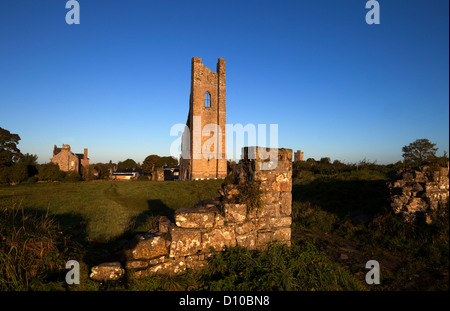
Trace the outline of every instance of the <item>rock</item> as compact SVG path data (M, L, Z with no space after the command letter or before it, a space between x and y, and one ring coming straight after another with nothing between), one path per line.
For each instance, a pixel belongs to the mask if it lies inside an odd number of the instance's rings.
M186 264L184 260L180 259L174 259L166 262L160 263L150 267L148 269L133 271L131 274L137 279L150 276L157 274L161 274L174 275L182 273L186 270Z
M390 204L393 211L400 218L409 223L425 221L427 224L431 223L431 213L436 210L445 203L449 195L449 189L448 168L441 167L440 170L430 171L430 167L423 166L419 170L411 169L406 169L399 172L400 179L387 184L390 191Z
M169 229L172 224L173 224L171 220L168 217L164 216L159 216L161 217L156 217L153 221L153 227L156 228L156 232L162 233L166 233L169 232Z
M125 267L127 269L139 269L146 268L148 266L148 262L146 261L127 261Z
M244 204L225 204L224 207L225 221L232 222L242 222L246 219L247 211L247 206Z
M291 228L289 227L285 227L287 228L278 228L274 229L273 240L274 241L278 242L287 241L289 245L290 244L291 238Z
M412 186L412 191L417 192L423 191L424 190L423 186L419 183L414 183L413 188Z
M200 229L188 229L175 227L171 229L170 233L172 241L170 246L170 250L169 257L175 257L186 256L195 254L201 251L201 233Z
M257 233L256 231L252 231L242 235L236 235L236 239L237 245L247 248L250 250L255 250L256 248Z
M291 191L292 187L292 182L287 173L283 173L277 176L275 181L272 185L273 192L274 191Z
M208 252L212 246L216 251L221 251L227 249L225 248L236 246L236 240L234 228L230 227L229 228L215 229L211 231L202 234L202 248L204 252Z
M249 214L250 218L254 218L256 217L260 218L267 217L276 217L276 218L280 217L280 204L278 203L272 203L270 204L265 204L262 208L255 210L254 210L250 213Z
M207 209L201 208L183 208L175 210L175 223L178 227L183 228L213 228L215 221L215 212Z
M286 216L291 216L292 210L292 193L290 192L281 192L280 195L280 213Z
M131 248L125 252L126 260L146 260L162 256L168 254L168 246L170 245L170 241L166 240L166 238L161 235L151 234L140 234L135 237Z
M198 202L194 205L194 208L211 208L220 205L220 201L219 198L216 198L212 199L202 200Z
M274 234L273 231L269 230L259 230L257 233L257 242L256 240L257 245L267 245L273 241L274 240L273 238Z
M97 266L92 267L91 271L90 278L97 281L104 281L117 280L123 276L125 272L125 271L121 266L120 262L110 262L106 263L103 263Z
M282 227L290 227L292 222L292 218L290 217L260 217L262 218L255 219L254 222L256 223L256 227L260 229L268 229Z

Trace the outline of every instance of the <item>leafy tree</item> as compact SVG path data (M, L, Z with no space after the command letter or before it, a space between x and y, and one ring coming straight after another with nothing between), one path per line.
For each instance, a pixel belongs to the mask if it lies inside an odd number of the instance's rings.
M64 176L64 172L61 171L58 165L58 164L50 162L51 163L44 164L39 167L39 176L40 180L49 180L51 181L60 180L65 177Z
M148 155L144 160L142 167L144 173L149 173L153 172L154 168L158 166L159 165L160 157L157 155Z
M28 179L28 171L27 167L28 166L23 163L19 162L12 165L14 166L9 167L9 182L18 183L22 182Z
M6 167L0 167L0 183L9 183L10 181L10 167L4 166Z
M161 157L157 155L150 155L145 158L145 159L142 165L143 171L145 173L151 173L156 168L167 166L174 166L178 165L178 160L170 156L165 156Z
M322 157L319 162L322 164L330 164L331 162L330 158L328 157Z
M0 127L0 167L11 166L18 160L22 157L22 155L17 147L20 137L18 134L12 134L7 130Z
M161 157L161 166L159 167L168 166L174 166L178 165L178 160L171 156L163 156L165 157Z
M436 144L432 143L427 139L417 139L417 140L402 148L404 161L405 164L414 165L421 165L434 160L435 159L438 148L435 147Z
M38 165L37 162L38 157L39 156L27 153L19 160L19 164L20 163L24 164L27 168L27 171L28 177L32 177L38 174L37 165Z
M447 151L444 151L443 156L442 156L437 159L437 163L441 166L447 166L449 162L449 159Z
M133 169L138 168L138 166L136 162L134 160L130 159L126 159L125 161L121 162L118 163L118 169Z
M104 163L97 163L92 165L94 169L96 169L98 173L98 178L101 179L108 179L110 176L110 167L111 169L114 167L111 162L110 164Z

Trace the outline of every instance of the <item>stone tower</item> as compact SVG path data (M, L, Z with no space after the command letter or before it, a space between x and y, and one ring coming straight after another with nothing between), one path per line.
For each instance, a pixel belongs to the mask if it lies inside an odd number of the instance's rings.
M296 150L298 151L294 152L294 161L304 161L304 153L300 150Z
M188 118L186 124L187 128L183 135L182 146L183 153L180 162L180 179L189 180L211 178L225 178L227 174L227 164L225 148L226 142L225 132L226 126L226 93L225 60L219 57L217 64L216 72L213 72L203 64L201 57L193 57L191 65L191 81L190 102Z

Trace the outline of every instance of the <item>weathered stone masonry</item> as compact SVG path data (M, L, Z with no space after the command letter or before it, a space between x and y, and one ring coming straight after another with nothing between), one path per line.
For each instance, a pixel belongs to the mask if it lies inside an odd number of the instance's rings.
M449 171L448 167L442 167L438 170L432 170L426 166L418 169L406 169L398 172L398 179L387 184L390 190L390 201L393 212L403 219L408 222L414 222L421 219L429 223L431 220L429 216L434 211L447 202L449 195Z
M234 171L235 179L233 183L225 185L219 190L220 197L213 199L200 201L192 208L177 209L173 220L163 216L156 219L154 229L147 233L137 235L124 252L125 256L124 264L126 269L137 278L143 277L158 273L173 274L183 273L188 268L195 269L204 266L209 258L214 255L214 251L221 251L237 245L253 250L262 250L272 243L283 243L290 246L291 238L292 180L292 149L274 149L275 158L264 160L258 156L259 147L245 147L244 152L245 158L239 162ZM250 209L246 204L238 203L227 203L239 200L239 185L250 182L257 182L262 192L262 206L257 209ZM107 269L107 277L116 276L124 272L119 263L102 265ZM104 280L101 265L92 269L91 279ZM256 154L256 159L249 159L249 155ZM262 170L264 165L272 170Z
M190 131L186 131L183 135L182 147L183 153L180 159L180 180L190 180L206 178L225 178L227 174L226 145L226 82L225 59L221 58L218 59L216 72L213 72L203 64L201 57L193 57L191 64L191 85L189 111L186 125ZM216 139L213 150L206 150L207 142L215 136L213 134L207 135L204 132L207 125L217 125ZM208 153L213 153L215 157L209 158Z

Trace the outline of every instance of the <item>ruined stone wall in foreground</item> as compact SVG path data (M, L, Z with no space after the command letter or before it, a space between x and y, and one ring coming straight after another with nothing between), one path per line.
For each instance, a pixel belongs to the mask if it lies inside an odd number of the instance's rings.
M291 244L292 177L292 149L273 149L272 158L264 160L258 154L259 147L245 147L244 157L234 169L233 176L219 191L220 196L213 199L200 201L194 207L178 209L172 220L164 216L156 218L154 228L148 233L136 235L125 251L124 263L105 264L92 268L91 279L104 280L110 277L116 278L125 272L121 265L131 274L138 278L158 273L173 274L181 273L190 268L195 269L205 265L214 252L238 245L253 250L262 250L273 243ZM247 202L244 197L248 197L248 188L253 185L259 191L258 200Z
M391 207L394 213L407 222L412 223L418 221L424 221L430 224L431 220L430 215L440 207L447 202L449 195L449 171L448 167L442 167L437 170L433 170L426 166L418 169L406 169L398 172L398 179L387 184L390 191L390 201Z

